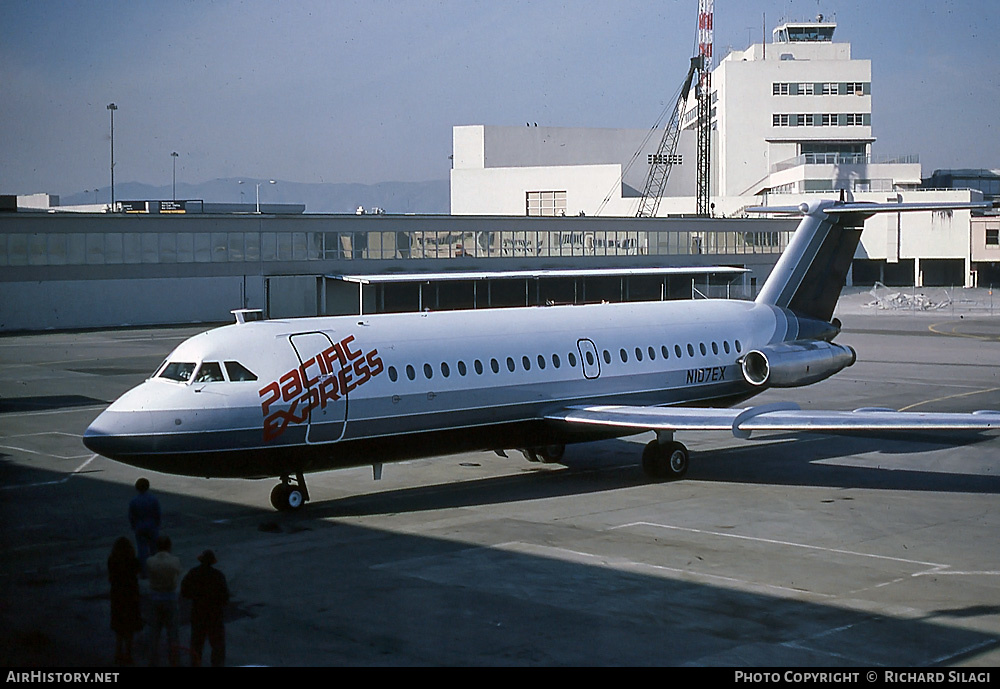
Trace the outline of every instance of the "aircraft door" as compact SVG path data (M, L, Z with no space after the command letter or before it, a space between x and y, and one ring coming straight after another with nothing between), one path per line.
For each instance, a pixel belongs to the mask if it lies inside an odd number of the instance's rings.
M306 438L307 443L318 443L338 441L343 437L346 429L348 394L340 392L339 377L341 363L336 354L337 350L329 336L320 331L290 335L290 343L300 363L299 371L303 386L310 391L308 427Z
M582 370L585 378L590 379L595 379L599 377L601 372L600 363L596 346L590 339L578 339L578 347L581 357Z

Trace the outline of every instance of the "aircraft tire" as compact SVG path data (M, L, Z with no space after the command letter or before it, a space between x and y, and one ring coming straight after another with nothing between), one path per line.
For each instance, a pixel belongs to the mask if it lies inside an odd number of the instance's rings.
M303 494L301 490L287 483L280 483L275 485L270 494L270 501L273 507L279 511L291 511L299 509L305 502Z
M653 440L644 447L642 458L642 467L645 474L649 477L656 480L678 480L686 474L689 463L689 454L687 448L681 443L674 441L661 445L657 440Z
M287 509L294 510L300 509L304 504L305 500L302 491L297 488L290 487L286 500Z
M536 456L544 463L559 462L563 457L565 453L565 445L561 444L552 444L535 448Z

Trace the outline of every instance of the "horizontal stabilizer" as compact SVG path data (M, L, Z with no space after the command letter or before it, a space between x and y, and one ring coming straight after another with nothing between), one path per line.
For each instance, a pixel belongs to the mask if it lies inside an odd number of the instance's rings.
M796 214L809 215L818 213L837 214L851 213L870 214L896 212L938 211L961 210L986 210L993 207L992 202L944 202L898 203L849 202L828 201L824 202L804 203L795 206L762 206L746 208L746 212L773 214Z
M866 219L878 213L913 211L931 211L946 212L958 210L986 209L992 206L988 202L923 203L872 203L822 199L794 206L758 207L749 208L749 212L789 214L798 214L801 218L792 238L759 292L756 302L790 310L800 315L823 321L830 321L854 257Z

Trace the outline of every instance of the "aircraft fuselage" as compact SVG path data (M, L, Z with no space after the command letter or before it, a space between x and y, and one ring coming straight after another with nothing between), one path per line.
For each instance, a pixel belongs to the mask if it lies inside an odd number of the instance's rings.
M543 420L546 412L574 404L729 405L761 392L743 378L738 360L749 349L830 331L829 324L799 318L783 308L740 301L703 300L292 319L233 324L197 335L179 346L152 377L114 402L87 431L84 443L96 452L125 463L164 472L207 477L268 477L387 462L462 451L514 448L591 440L635 432L630 430L576 428Z

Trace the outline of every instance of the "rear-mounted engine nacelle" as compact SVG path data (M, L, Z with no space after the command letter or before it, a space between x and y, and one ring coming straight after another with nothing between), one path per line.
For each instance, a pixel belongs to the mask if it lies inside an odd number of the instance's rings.
M753 386L792 387L807 385L824 379L853 364L856 360L856 353L851 347L818 340L802 340L768 346L748 352L741 360L742 373L746 381Z

